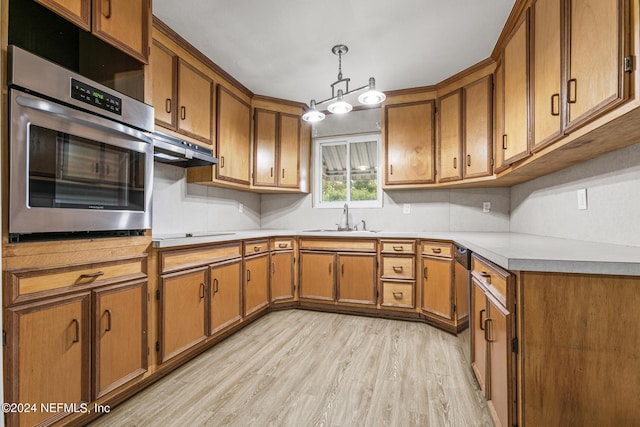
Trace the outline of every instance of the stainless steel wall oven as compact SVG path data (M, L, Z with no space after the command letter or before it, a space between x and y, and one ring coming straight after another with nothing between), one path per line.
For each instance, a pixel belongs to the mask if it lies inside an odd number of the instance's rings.
M9 113L10 117L9 144L9 231L11 241L65 234L92 233L138 234L151 227L151 207L153 167L153 149L151 135L153 128L153 108L14 46L9 46Z

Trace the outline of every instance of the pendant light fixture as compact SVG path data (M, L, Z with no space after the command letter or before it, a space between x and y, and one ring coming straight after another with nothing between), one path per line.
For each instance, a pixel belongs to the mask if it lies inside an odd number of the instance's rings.
M333 114L345 114L352 110L353 106L344 100L345 96L368 89L358 97L358 101L364 105L376 105L382 103L386 98L385 94L375 89L375 79L371 77L368 84L353 90L349 90L349 86L350 78L343 77L341 65L342 58L348 51L348 46L340 44L333 47L332 52L339 57L339 64L337 80L331 84L332 93L331 97L317 103L314 99L310 101L310 107L301 118L308 122L317 122L325 119L325 114L317 109L318 105L329 103L327 110ZM342 85L342 88L335 89L337 85Z

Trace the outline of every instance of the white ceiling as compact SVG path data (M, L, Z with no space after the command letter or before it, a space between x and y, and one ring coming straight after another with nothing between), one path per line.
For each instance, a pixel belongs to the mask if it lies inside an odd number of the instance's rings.
M335 44L346 44L350 50L343 58L342 69L344 77L351 77L351 89L367 84L369 77L375 77L377 89L384 91L403 89L435 84L490 56L515 0L326 0L319 2L305 0L153 0L153 13L223 69L256 94L308 103L310 99L323 100L331 95L330 84L337 80L338 58L330 51Z

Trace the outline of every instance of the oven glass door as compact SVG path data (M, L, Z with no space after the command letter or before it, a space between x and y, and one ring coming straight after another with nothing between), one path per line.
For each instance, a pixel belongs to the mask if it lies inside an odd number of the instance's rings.
M140 131L117 122L41 98L35 95L12 89L10 99L10 155L9 230L10 234L128 230L143 230L151 227L151 208L153 172L153 148L150 134Z
M144 154L118 147L114 147L101 142L31 124L29 130L29 207L91 209L100 209L144 211L144 185L145 158Z

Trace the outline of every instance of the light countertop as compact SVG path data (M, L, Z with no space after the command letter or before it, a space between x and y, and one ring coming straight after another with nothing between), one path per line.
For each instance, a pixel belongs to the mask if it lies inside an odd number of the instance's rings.
M346 232L330 231L250 230L195 233L188 238L184 234L153 236L153 247L160 249L242 240L282 236L300 236L338 238L407 239L432 239L453 241L467 248L490 261L508 270L515 271L532 271L640 276L640 246L627 246L548 237L518 233L498 232L372 232L352 231Z

